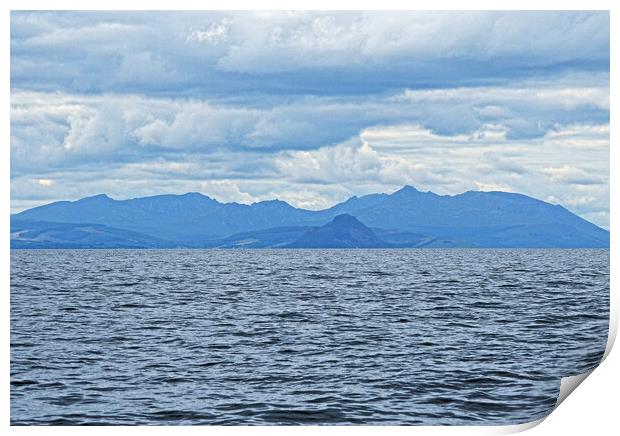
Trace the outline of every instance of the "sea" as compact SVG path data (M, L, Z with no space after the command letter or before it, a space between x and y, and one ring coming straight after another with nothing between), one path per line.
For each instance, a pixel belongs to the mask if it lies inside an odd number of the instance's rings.
M606 346L609 324L609 251L604 249L530 249L132 250L12 250L10 272L10 419L12 425L503 425L529 422L550 414L556 402L561 378L590 370L600 362Z

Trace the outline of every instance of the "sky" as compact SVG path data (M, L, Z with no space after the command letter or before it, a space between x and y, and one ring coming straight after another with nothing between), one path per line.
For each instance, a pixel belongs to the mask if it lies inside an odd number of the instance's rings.
M303 208L322 209L355 195L394 191L407 184L445 196L472 190L520 192L564 207L601 226L609 228L609 13L568 11L506 12L84 12L11 12L11 212L59 200L73 200L102 193L121 199L166 193L199 192L225 202L249 203L277 198Z

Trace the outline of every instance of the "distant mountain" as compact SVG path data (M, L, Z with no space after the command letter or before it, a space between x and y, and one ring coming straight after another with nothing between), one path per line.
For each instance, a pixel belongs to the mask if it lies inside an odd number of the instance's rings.
M296 227L281 227L238 233L225 238L202 243L201 247L210 248L281 248L290 246L305 233L312 229L316 229L316 226L298 226ZM467 247L472 245L464 241L460 241L447 238L442 238L416 233L376 228L370 229L387 245L394 248L405 248L424 247L428 248L449 247Z
M392 247L388 243L378 238L376 234L357 219L349 214L342 214L337 216L331 221L323 226L309 229L294 242L286 246L288 248L385 248Z
M67 201L56 202L19 213L15 217L57 222L102 224L111 227L133 231L164 239L177 241L190 244L203 243L238 232L282 226L310 221L311 211L297 209L282 201L266 201L249 205L234 203L221 203L197 192L181 195L162 195L124 200L115 200L103 194L71 202Z
M11 219L11 248L175 248L178 244L138 233L97 224L82 224L49 222L19 219Z
M375 232L377 237L393 246L410 247L609 247L609 232L581 218L559 205L554 205L520 194L501 192L485 192L471 191L452 196L419 191L409 185L391 194L374 194L351 198L330 208L318 211L299 209L279 200L265 201L252 204L224 203L198 193L179 195L163 195L125 200L115 200L103 194L74 201L61 201L27 210L12 216L12 220L25 220L61 223L98 225L113 229L128 231L175 245L189 247L244 247L253 248L280 247L292 243L311 227L323 226L339 215L349 213ZM12 246L18 244L18 237L12 240Z
M279 227L254 231L234 234L226 238L213 241L205 245L215 248L281 248L287 246L299 238L307 231L314 227L302 226L296 227Z

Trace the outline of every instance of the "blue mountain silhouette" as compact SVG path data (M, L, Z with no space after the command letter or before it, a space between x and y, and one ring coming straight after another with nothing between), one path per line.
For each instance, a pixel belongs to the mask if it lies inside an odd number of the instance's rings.
M180 195L162 195L124 200L115 200L104 194L73 201L60 201L27 210L11 216L12 247L18 247L26 220L32 230L43 231L51 223L100 225L115 233L114 238L119 239L118 230L133 232L135 238L139 233L149 247L148 238L156 238L152 246L223 247L243 246L252 247L279 247L291 245L312 228L323 226L339 215L348 214L371 229L380 240L392 246L413 247L609 247L609 232L583 219L562 207L517 193L471 191L452 196L419 191L409 185L391 194L373 194L351 198L328 209L317 211L299 209L279 200L263 201L249 205L234 203L223 203L199 193L191 193ZM55 232L56 243L62 238L62 232ZM105 232L101 232L101 238L106 239Z
M336 216L333 220L323 226L309 229L296 240L287 246L287 248L386 248L392 245L380 239L375 232L366 226L353 216L348 214L342 214Z

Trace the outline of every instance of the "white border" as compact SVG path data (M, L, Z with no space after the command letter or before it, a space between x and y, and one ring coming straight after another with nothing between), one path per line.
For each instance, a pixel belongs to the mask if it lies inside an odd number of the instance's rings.
M43 9L190 10L209 9L216 10L289 9L326 10L403 10L407 9L424 10L523 10L611 10L611 77L618 77L618 52L620 48L618 41L619 8L611 0L567 1L558 0L484 1L463 2L443 0L416 3L392 0L378 2L325 0L303 1L267 0L254 4L249 1L231 0L224 2L203 2L191 0L176 0L172 2L157 2L142 0L117 0L97 1L59 0L53 2L8 0L2 3L5 7L0 22L3 36L2 53L3 103L2 108L4 129L1 165L4 178L0 196L6 213L0 214L0 235L4 305L2 337L5 354L1 362L5 383L5 394L2 398L2 423L8 428L10 417L10 363L9 359L10 321L9 263L10 259L9 238L10 188L9 144L10 140L10 10ZM506 434L524 430L533 426L531 434L580 434L593 431L598 434L608 434L618 426L616 392L612 386L619 385L620 361L616 352L610 355L585 381L576 394L572 395L538 426L539 422L517 426L493 427L379 427L250 427L114 427L113 432L148 434L191 433L229 434L241 431L254 434L288 434L292 431L305 434L331 433L361 435L387 431L394 434ZM619 234L611 224L611 302L610 339L606 353L608 355L617 332L618 315L617 298L618 280L615 274L618 258L617 248L620 244ZM610 145L610 190L611 194L610 223L619 215L617 200L620 193L617 188L620 154ZM83 434L84 428L67 427L41 428L9 427L10 433ZM611 121L618 109L617 88L611 84ZM112 429L104 427L92 427L87 430L96 434L106 434ZM616 128L611 128L610 144L615 144L618 134Z

